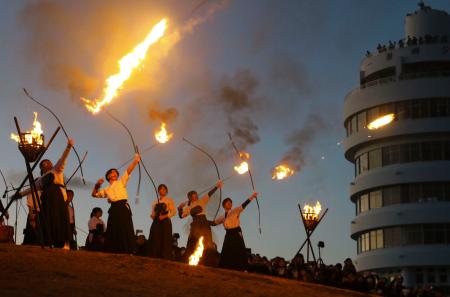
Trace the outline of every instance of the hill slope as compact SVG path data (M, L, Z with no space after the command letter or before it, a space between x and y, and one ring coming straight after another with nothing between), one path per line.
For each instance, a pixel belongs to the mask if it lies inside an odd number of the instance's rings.
M205 267L190 267L184 264L134 256L86 252L82 251L65 251L57 249L42 249L38 247L29 247L0 244L0 295L4 297L17 296L62 296L66 297L75 296L106 296L110 297L139 296L298 296L306 297L313 296L365 296L358 293L284 279L247 273L243 273Z

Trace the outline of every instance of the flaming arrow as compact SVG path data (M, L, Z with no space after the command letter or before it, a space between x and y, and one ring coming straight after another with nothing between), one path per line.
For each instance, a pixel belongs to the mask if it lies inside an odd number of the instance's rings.
M259 202L258 197L256 197L256 201L258 210L258 217L259 231L260 235L262 233L261 224L261 215ZM231 143L237 154L239 158L245 161L241 156L241 154L237 147L232 138L231 133L228 133L229 138ZM255 186L252 174L250 168L248 168L247 172L250 179L253 191L256 192Z
M217 176L220 181L221 179L221 178L219 170L216 162L212 156L207 152L198 146L194 144L190 141L183 137L183 141L187 142L189 144L193 147L201 152L207 156L213 163L216 170ZM213 220L215 220L217 216L220 209L221 204L222 200L222 190L220 187L220 197L219 204L217 209Z
M138 187L136 196L140 197L139 196L140 194L141 174L141 165L152 183L159 203L159 194L155 183L154 180L147 169L141 157L141 161L138 165L139 172ZM133 136L129 128L121 121L110 113L109 111L105 110L106 114L112 119L118 123L125 129L129 136L136 154L139 154L139 150L137 145L136 144Z
M40 102L30 95L30 94L24 87L23 90L27 97L45 109L50 112L57 121L67 139L69 139L69 136L67 132L62 123L58 117L51 109ZM86 184L83 171L81 159L77 151L74 146L72 148L77 158L79 164L80 172L83 184L86 185Z

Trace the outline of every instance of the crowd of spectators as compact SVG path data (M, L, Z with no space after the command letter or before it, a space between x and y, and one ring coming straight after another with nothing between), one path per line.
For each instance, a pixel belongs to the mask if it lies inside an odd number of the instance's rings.
M444 44L448 44L449 40L447 35L432 35L428 34L423 37L418 38L414 36L414 37L409 36L405 39L400 39L398 42L389 40L387 45L378 44L376 49L378 53L381 53L396 49L397 48L411 47L424 44L435 44L439 43ZM367 57L371 57L372 53L369 51L367 51L366 54Z
M276 257L270 260L266 257L256 254L252 254L250 249L247 249L248 253L248 264L247 271L251 273L256 273L291 279L309 283L313 283L382 296L397 297L435 297L444 296L446 295L432 286L426 286L414 288L406 288L403 283L403 279L400 275L389 277L380 276L374 273L361 272L357 272L352 260L348 258L344 261L343 266L340 262L334 265L325 265L321 259L316 262L306 262L303 255L299 253L290 261L280 257ZM173 260L180 262L185 261L184 253L186 249L178 246L179 234L175 233L173 236ZM137 236L137 255L145 256L145 246L147 241L144 235ZM216 252L217 259L210 264L203 263L203 265L214 266L218 266L218 261L220 256L220 252Z
M419 288L405 288L403 284L403 278L399 276L388 278L379 276L373 273L358 273L350 257L345 260L343 265L339 263L335 265L325 265L322 261L306 263L302 254L297 254L290 262L281 257L276 257L270 260L257 254L250 254L248 272L258 273L287 278L294 279L305 282L314 283L362 292L383 296L402 297L408 297L412 296L429 297L445 296L443 294L431 286L427 286Z

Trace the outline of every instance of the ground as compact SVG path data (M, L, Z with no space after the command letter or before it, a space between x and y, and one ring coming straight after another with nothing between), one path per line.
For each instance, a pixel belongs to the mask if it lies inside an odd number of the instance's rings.
M1 297L52 296L64 297L77 296L106 296L110 297L139 296L228 296L300 296L304 297L315 296L366 296L359 293L279 278L242 272L237 272L205 267L191 267L184 264L142 257L80 251L68 251L47 248L18 246L7 244L0 244L0 293Z

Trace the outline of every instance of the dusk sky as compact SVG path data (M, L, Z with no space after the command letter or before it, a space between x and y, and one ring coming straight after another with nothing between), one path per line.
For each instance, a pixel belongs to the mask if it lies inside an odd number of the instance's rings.
M161 18L168 18L168 29L160 44L151 47L142 68L131 76L107 109L129 125L141 150L154 143L153 133L160 125L162 119L151 115L168 116L168 129L175 134L173 140L141 156L156 182L166 184L176 204L186 200L186 193L191 189L202 190L217 181L216 171L210 160L181 140L184 136L206 150L216 159L222 178L230 175L238 161L226 134L232 132L239 147L251 154L250 164L260 198L262 234L258 234L258 215L256 203L252 203L240 217L247 247L270 258L280 256L291 259L305 238L297 204L321 202L328 214L313 236L314 248L319 240L325 241L324 263L335 263L356 255L356 243L350 239L350 222L356 212L347 194L354 172L352 164L345 160L340 142L345 136L342 113L344 96L358 85L359 65L367 50L374 51L378 43L386 44L404 37L404 16L417 9L417 0L377 1L346 0L334 1L317 0L167 1L134 0L126 1L2 1L0 13L0 135L2 139L0 167L9 182L18 186L25 172L25 165L15 143L8 138L15 130L13 115L18 117L23 129L32 127L33 111L37 111L47 137L57 128L57 122L48 112L25 97L22 88L27 88L36 98L56 112L71 136L79 153L89 152L83 169L89 185L83 186L78 178L73 184L79 245L84 245L89 215L94 206L102 207L105 223L109 206L106 200L91 199L92 186L109 168L118 166L134 154L130 139L123 128L102 113L93 116L81 104L80 97L97 98L101 96L105 79L117 71L117 61L139 43ZM155 198L153 187L144 173L139 204L135 204L138 170L133 173L128 188L135 229L142 229L147 238L150 226L150 204ZM223 197L231 197L237 205L253 192L247 175L234 177L224 184ZM271 180L271 169L286 158L300 168L294 176L281 181ZM181 234L180 245L186 246L189 221L173 217L173 231ZM45 157L56 161L67 141L61 132ZM164 41L195 20L201 20L192 30L183 32L179 41L166 51ZM25 203L19 204L18 243L22 242L22 231L26 220ZM449 0L428 0L425 4L450 12ZM220 251L225 231L221 225L212 230ZM219 194L214 195L209 205L208 218L212 219L219 202ZM75 155L71 153L65 174L69 176L77 165ZM15 207L11 207L9 224L14 225ZM221 7L206 17L215 6ZM240 137L239 130L249 137Z

